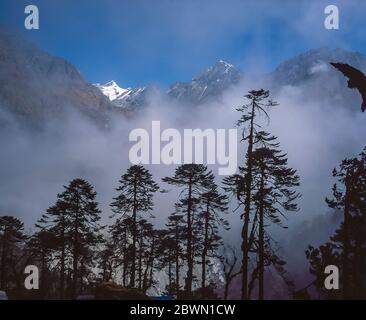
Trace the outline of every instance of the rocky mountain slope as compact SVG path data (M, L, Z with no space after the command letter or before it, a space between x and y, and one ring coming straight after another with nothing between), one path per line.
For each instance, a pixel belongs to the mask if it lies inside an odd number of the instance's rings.
M25 41L16 35L0 29L0 104L4 108L25 121L37 123L45 121L50 117L61 117L68 110L74 109L99 121L106 121L106 114L112 107L108 99L96 88L87 82L78 70L64 59L51 56Z
M104 95L108 97L112 105L118 108L124 109L128 111L136 110L143 107L146 107L148 103L148 95L151 93L153 89L149 87L133 88L122 88L113 80L105 84L95 84L95 87L99 89Z
M347 87L347 79L337 70L330 65L330 62L338 62L347 63L357 68L366 74L366 56L360 53L348 51L343 49L320 48L308 51L281 63L269 76L270 83L277 89L283 88L285 86L295 86L303 90L304 99L312 99L317 98L319 102L325 102L334 104L340 106L352 107L357 111L358 109L353 106L361 105L361 99L357 90L352 90Z
M241 72L237 70L234 66L222 60L220 60L212 66L205 69L197 75L193 77L190 82L178 82L170 87L167 93L169 97L182 103L195 106L216 98L222 94L227 89L234 85L238 84L241 78Z
M169 98L186 106L196 106L217 98L227 89L239 83L242 76L240 72L234 66L219 59L213 66L206 68L192 78L191 82L178 82L172 85L164 94ZM128 110L133 110L140 109L147 106L149 96L155 89L151 87L132 88L122 89L115 81L111 81L103 85L94 84L102 93L108 97L113 105Z

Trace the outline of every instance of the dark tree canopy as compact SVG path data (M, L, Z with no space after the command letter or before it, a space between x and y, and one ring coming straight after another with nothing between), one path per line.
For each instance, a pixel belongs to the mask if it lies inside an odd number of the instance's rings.
M150 172L141 165L132 165L121 178L119 181L119 185L116 190L118 194L110 205L114 213L121 215L130 214L132 218L132 238L130 280L130 286L135 288L136 270L137 244L138 231L137 227L138 221L138 214L141 212L147 212L153 209L153 196L156 191L158 191L159 187L155 182ZM140 280L140 287L141 285L141 278Z
M366 149L357 157L343 160L338 168L333 169L333 177L338 181L333 185L332 192L332 196L325 199L328 206L335 211L335 214L343 214L343 221L328 242L318 247L309 246L306 255L310 265L310 272L315 276L314 285L324 298L330 298L358 299L366 297L366 278L364 270L366 269ZM325 290L324 285L325 276L324 269L328 265L334 265L339 268L341 275L340 283L342 284L341 290Z

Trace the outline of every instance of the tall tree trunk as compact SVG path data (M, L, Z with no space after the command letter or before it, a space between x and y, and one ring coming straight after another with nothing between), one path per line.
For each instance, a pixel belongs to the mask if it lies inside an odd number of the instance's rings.
M78 271L78 261L79 257L78 250L78 241L76 240L74 241L73 258L73 277L72 288L72 292L73 298L76 298L77 294L77 289ZM74 236L77 237L77 236L78 235Z
M82 295L83 289L83 275L82 271L79 275L79 291ZM81 264L80 268L81 270L85 270L84 267L84 261L85 260L81 259Z
M143 246L143 239L142 230L140 230L140 240L139 247L140 245L139 252L138 270L139 276L139 290L142 290L142 281L143 283L142 274L142 264Z
M127 248L126 244L127 242L127 231L125 231L124 235L124 239L122 248L123 250L123 264L122 281L124 287L125 287L127 282L126 283L127 269L128 264L126 252Z
M180 287L179 283L180 279L180 274L179 257L179 253L180 249L179 244L179 229L178 225L176 225L175 232L175 236L176 240L175 245L175 266L176 290L176 294L178 298Z
M192 244L192 185L191 178L189 182L188 198L187 219L187 261L188 267L186 281L186 288L185 288L188 295L191 295L192 291L193 273L193 265Z
M102 265L103 269L102 274L102 281L104 282L108 281L106 279L107 275L106 277L107 273L107 263L105 259L102 263L103 263Z
M6 264L7 248L6 243L7 239L7 228L5 225L4 230L4 232L2 242L2 248L1 265L0 284L0 288L5 291L6 289Z
M351 203L350 194L351 183L350 178L350 174L351 173L347 172L345 183L346 190L345 193L345 200L344 217L344 221L343 225L344 229L344 233L343 254L343 277L342 281L343 285L343 298L348 300L349 296L350 275L349 272L349 263L348 259L350 250L349 225L350 209L350 201Z
M351 298L360 299L364 298L364 292L363 292L366 284L363 280L364 270L363 271L364 261L365 261L362 252L364 251L363 248L361 239L360 239L358 235L355 240L354 249L354 258L353 269L351 272L353 276L352 287L351 291L355 291L356 294Z
M126 287L127 281L127 275L128 263L126 258L123 259L125 259L123 263L123 277L122 282L123 280L123 286Z
M135 179L134 183L134 187L133 214L133 241L131 265L131 270L130 287L135 287L135 283L136 263L136 244L137 216L137 193L136 176Z
M207 200L205 217L204 232L204 245L202 255L202 299L206 299L206 260L208 248L208 237L209 217L209 200Z
M245 199L244 218L244 222L241 234L242 238L242 243L241 247L243 255L242 262L242 269L243 273L242 278L242 289L241 296L243 300L248 299L248 264L249 254L248 233L250 218L251 195L252 183L252 163L253 145L253 141L255 109L255 103L253 100L252 105L250 128L250 133L248 139L247 160L247 164L246 185Z
M46 293L46 258L46 254L44 250L45 249L41 249L41 296L44 300Z
M66 288L66 295L68 298L72 297L72 277L73 273L72 268L68 268L67 278L66 285L67 283Z
M227 300L228 299L228 295L230 283L229 282L227 278L225 282L224 295L224 300Z
M154 240L152 245L151 252L152 256L151 260L150 275L150 277L148 287L147 289L151 287L153 283L153 278L154 262Z
M61 246L62 244L61 250L60 269L60 299L64 299L65 297L65 224L64 217L62 217L62 222L61 226L62 230L61 237Z
M263 204L264 198L263 200L264 177L264 173L263 168L261 173L260 192L260 197L259 202L260 200L259 211L259 249L258 247L259 253L259 284L258 299L263 301L264 297L264 213Z
M172 267L171 254L171 250L169 247L168 254L168 284L169 290L168 288L169 294L170 296L172 293Z
M149 259L148 257L147 261L146 266L144 273L143 287L142 289L144 293L151 287L153 279L153 272L154 256L154 252L155 240L153 236L152 240ZM150 279L148 279L148 272L150 275Z
M78 239L79 227L79 219L78 215L79 207L79 200L77 204L77 209L75 213L74 229L74 233L73 238L74 241L73 246L74 244L73 251L73 275L72 290L72 294L73 298L77 298L77 291L78 273L78 269L79 249L79 243Z

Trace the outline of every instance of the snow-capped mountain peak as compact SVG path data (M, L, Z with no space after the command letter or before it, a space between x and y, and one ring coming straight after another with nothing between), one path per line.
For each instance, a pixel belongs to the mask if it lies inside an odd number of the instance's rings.
M128 88L126 89L121 87L113 80L103 84L95 84L96 87L101 90L102 93L109 98L110 101L113 101L122 97L127 94L132 89Z
M332 97L332 103L344 104L351 99L358 99L357 92L348 89L345 85L345 80L343 75L330 66L330 62L339 62L348 63L366 72L366 59L364 55L355 52L351 52L341 49L320 48L311 50L283 62L270 74L266 76L271 85L269 89L276 91L285 86L300 86L308 89L313 93L308 96L320 95L318 99ZM177 101L186 106L198 106L213 100L218 100L222 94L231 87L239 84L243 74L233 65L221 59L192 77L190 81L173 83L164 94L173 101ZM114 106L130 110L143 109L148 103L148 97L153 91L151 87L132 88L122 89L114 80L102 85L96 85L110 100Z
M192 78L191 82L179 82L172 85L166 93L168 97L191 106L198 105L218 96L231 86L236 84L240 81L241 73L231 64L221 59L214 64L204 69ZM134 109L144 107L147 103L147 96L153 89L149 87L133 88L129 88L125 89L120 86L113 80L103 85L99 84L95 85L102 93L108 97L114 106L126 109Z
M198 105L210 99L218 96L231 86L237 84L241 78L241 73L233 65L228 63L223 60L218 60L215 64L205 69L192 78L191 82L179 82L171 86L167 93L169 97L190 105Z
M234 69L234 67L232 64L228 63L225 61L221 59L220 59L212 66L207 69L206 72L217 72L226 74L230 72L231 69Z
M103 85L99 84L94 84L104 95L108 97L112 104L116 107L122 108L127 110L131 110L140 108L146 106L147 102L147 95L151 90L151 88L144 87L130 88L123 88L118 85L114 80L112 80Z

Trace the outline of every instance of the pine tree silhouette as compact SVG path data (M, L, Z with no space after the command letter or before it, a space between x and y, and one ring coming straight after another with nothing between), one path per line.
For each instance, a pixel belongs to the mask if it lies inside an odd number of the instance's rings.
M207 167L201 164L183 164L176 169L174 175L171 177L166 177L161 180L167 183L178 187L183 188L184 199L180 204L181 208L186 208L187 234L187 252L186 256L187 262L187 272L185 290L187 295L191 296L192 292L194 257L193 220L194 216L193 207L198 200L199 196L209 184L212 178L212 172L207 172Z
M227 230L230 228L227 220L223 218L220 214L227 211L228 197L224 194L220 194L217 186L212 176L206 192L202 193L200 197L201 211L198 218L199 219L198 230L203 230L197 234L202 233L201 240L201 245L202 249L201 260L202 271L201 274L201 287L202 299L206 299L206 269L209 262L208 258L218 258L217 250L222 244L222 239L219 233L219 228L220 226Z
M258 274L259 286L258 297L261 301L264 297L264 268L272 264L275 266L283 265L283 261L278 259L278 256L272 252L271 237L265 235L265 219L274 224L282 225L281 218L285 216L286 212L298 210L296 202L300 195L294 188L299 186L299 177L294 170L287 166L288 161L286 155L279 148L279 143L275 142L277 138L263 131L259 131L255 137L258 146L253 153L253 164L252 168L254 191L252 199L258 219L257 241L254 241L255 250L258 254Z
M26 236L24 233L24 224L19 219L12 216L0 216L0 247L1 253L0 286L1 290L7 290L8 286L9 269L15 264L16 260L16 255L17 251L21 250L22 243L26 240Z
M41 266L40 291L41 293L40 298L46 298L49 291L49 283L47 275L51 263L54 262L54 250L57 250L59 242L54 233L46 230L40 230L31 236L27 242L25 248L28 258L28 262L36 263Z
M166 242L166 247L168 251L168 263L174 265L174 284L173 282L169 284L170 288L169 294L174 294L179 297L180 289L180 267L182 262L184 258L183 249L181 242L184 241L184 237L187 231L186 226L186 222L183 214L184 213L180 214L178 208L175 212L168 217L167 227Z
M68 229L70 225L69 215L67 210L68 204L62 199L63 195L59 193L56 203L52 206L48 208L46 212L37 222L35 226L42 231L50 232L54 237L56 242L55 247L56 254L55 259L59 260L60 268L59 291L59 295L61 299L65 299L65 270L67 255L67 250L70 246L70 242L67 235Z
M150 172L141 165L132 165L121 178L119 182L120 184L116 190L118 193L111 205L113 212L122 215L128 213L132 214L132 249L130 277L130 286L135 287L136 274L137 242L137 223L138 213L152 210L153 206L153 195L159 188L157 184L154 181Z
M53 233L55 237L61 236L59 244L61 248L61 273L60 280L61 295L63 298L64 282L64 273L66 248L71 252L70 256L72 261L72 280L70 284L70 296L76 298L83 283L82 279L87 270L86 265L92 261L92 252L90 249L102 241L102 237L100 233L102 228L99 223L101 211L98 208L98 203L95 201L96 195L91 184L82 179L74 179L68 185L64 187L64 191L57 195L58 199L55 205L49 208L38 223L37 226L43 230Z
M241 170L242 175L236 174L224 180L226 190L235 194L239 203L243 205L244 211L241 217L244 221L241 234L242 240L241 251L242 249L242 286L241 295L242 299L248 299L248 264L251 241L249 235L249 229L251 218L253 179L252 166L253 168L253 153L255 149L257 129L261 127L257 122L257 118L263 114L268 120L269 117L266 109L276 106L277 103L269 99L269 91L261 89L249 91L245 97L250 101L236 109L242 114L237 122L237 126L242 128L242 142L247 141L247 148L245 156L245 168Z
M334 210L336 214L343 213L343 221L341 225L327 243L317 248L310 246L306 252L306 256L310 264L310 271L315 277L315 286L322 295L327 298L362 299L366 298L366 277L364 271L366 267L366 155L366 149L357 157L343 160L338 168L333 169L333 177L337 179L337 183L333 185L331 198L326 198L326 202L330 208ZM326 265L334 265L338 267L341 273L341 280L342 290L324 290L324 283L325 277L324 270Z

